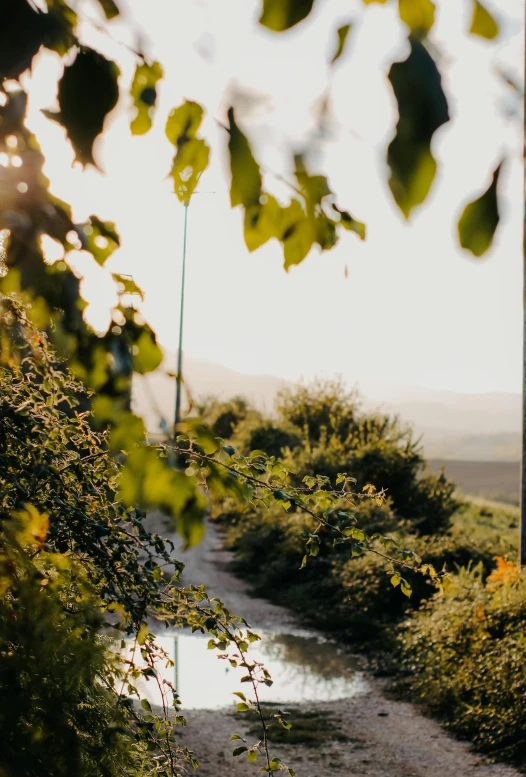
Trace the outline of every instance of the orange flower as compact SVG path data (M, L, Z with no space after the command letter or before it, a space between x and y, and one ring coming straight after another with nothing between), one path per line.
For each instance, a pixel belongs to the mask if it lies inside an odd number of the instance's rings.
M517 565L497 555L495 558L497 564L496 568L487 579L486 587L492 591L502 585L511 584L515 583L519 577L519 569Z

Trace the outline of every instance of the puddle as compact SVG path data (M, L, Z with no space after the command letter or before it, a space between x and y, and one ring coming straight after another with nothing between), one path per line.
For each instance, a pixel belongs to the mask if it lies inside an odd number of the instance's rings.
M334 644L313 635L303 636L258 631L263 640L250 646L248 657L263 662L275 683L269 688L261 684L258 690L262 701L277 702L329 701L356 695L365 691L365 681L350 657ZM169 668L159 667L163 679L173 682L178 691L184 709L216 709L234 704L236 700L231 693L241 690L250 695L251 687L249 683L240 684L240 678L247 673L244 668L232 668L228 662L217 658L217 651L207 649L208 636L200 636L182 631L158 637L157 642L166 652L176 666ZM138 685L140 692L147 696L151 704L160 704L160 693L154 680Z

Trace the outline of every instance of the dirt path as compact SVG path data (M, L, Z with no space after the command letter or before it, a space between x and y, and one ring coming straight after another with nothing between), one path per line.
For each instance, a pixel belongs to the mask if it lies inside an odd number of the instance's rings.
M334 702L293 705L296 709L330 715L334 738L329 735L315 746L280 744L272 746L272 754L278 756L298 773L298 777L446 777L519 777L519 772L509 767L491 763L484 757L471 752L468 744L455 740L442 730L436 722L426 718L412 705L387 698L382 692L383 682L367 675L364 694ZM205 583L210 593L221 598L233 613L246 617L253 627L291 633L303 633L302 629L288 610L250 596L248 586L227 570L231 555L221 547L220 538L214 528L210 527L202 544L190 552L177 554L186 564L184 579L186 583ZM195 752L200 762L197 777L246 777L257 774L257 769L243 757L231 757L233 746L228 740L234 731L244 736L248 727L243 716L235 716L228 711L191 710L185 713L189 726L183 730L183 743ZM176 538L170 535L175 544L179 544Z

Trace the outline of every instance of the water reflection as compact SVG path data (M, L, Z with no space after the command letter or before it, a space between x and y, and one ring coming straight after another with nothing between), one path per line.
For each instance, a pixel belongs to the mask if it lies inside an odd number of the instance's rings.
M263 640L250 646L249 656L258 661L262 661L270 672L274 681L273 687L261 686L260 693L262 701L277 702L301 702L310 700L327 701L353 696L365 690L365 685L361 675L353 664L352 659L332 643L315 636L284 635L260 632ZM158 637L158 642L176 666L159 667L163 679L174 682L185 709L217 709L234 703L233 691L248 689L246 684L240 685L240 679L247 671L241 668L232 668L228 662L217 658L217 653L207 649L208 637L182 632ZM160 704L160 693L154 681L143 681L139 688L152 704Z

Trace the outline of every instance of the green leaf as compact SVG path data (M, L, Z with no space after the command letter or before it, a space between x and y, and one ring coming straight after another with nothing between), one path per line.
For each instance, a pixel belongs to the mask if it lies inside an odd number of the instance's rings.
M257 752L254 750L250 750L247 754L247 758L249 762L254 763L257 761Z
M191 101L187 101L171 112L166 123L165 134L168 139L177 149L170 174L174 180L174 190L180 201L187 202L194 190L201 175L208 165L209 157L209 148L205 141L196 137L203 118L203 109L199 104Z
M232 734L229 741L242 740L244 741L242 737L240 735L236 734Z
M116 273L112 273L112 277L119 287L119 293L123 294L138 295L143 301L144 297L144 292L131 277Z
M243 702L239 702L236 706L236 711L239 712L245 712L249 710L249 705Z
M174 145L178 145L196 137L203 118L203 108L199 104L192 101L186 101L180 106L172 110L168 117L165 129L166 138Z
M143 329L138 339L133 347L133 367L134 371L143 374L153 371L161 364L163 356L160 348L155 341L153 333L147 329Z
M458 223L458 230L460 245L477 257L481 257L491 246L500 218L497 194L498 181L502 166L502 161L494 171L490 185L486 191L477 199L466 206Z
M144 645L145 643L148 632L148 628L146 624L142 623L139 629L137 636L137 643L140 645Z
M210 149L203 139L192 139L180 146L174 158L172 167L170 174L174 181L174 191L181 202L187 202L189 198L193 193L202 174L208 166Z
M375 3L382 4L386 4L387 0L362 0L362 2L366 5L372 4Z
M91 215L88 220L77 228L84 249L92 254L96 262L100 265L104 265L106 261L120 245L120 237L116 231L114 222L103 222L97 216Z
M156 86L158 82L163 76L163 70L161 66L158 62L154 62L150 65L145 63L137 65L133 81L130 92L132 98L137 112L135 117L130 124L132 134L137 135L142 135L149 131L152 125L152 120L157 98Z
M488 11L478 0L474 0L472 20L470 29L470 33L484 38L488 40L493 40L499 35L499 27L496 21Z
M412 589L409 583L403 579L401 581L401 592L409 598L410 597L412 593Z
M110 20L120 15L119 9L114 0L97 0L103 11L107 19Z
M65 68L58 87L59 112L44 111L45 115L61 124L66 130L67 135L73 146L76 160L83 165L90 164L96 165L93 155L93 145L95 140L102 131L106 116L111 112L117 103L119 92L117 80L120 72L116 64L92 49L82 47L78 53L73 63Z
M349 32L351 28L351 24L349 23L342 26L337 30L337 34L338 38L336 50L331 60L332 66L340 58L344 51L346 44Z
M400 583L401 581L401 577L397 574L393 574L391 578L390 577L390 581L393 586L393 587L397 587Z
M430 0L399 0L399 12L400 18L409 28L412 34L417 37L423 37L428 34L434 24L435 10L435 4Z
M279 238L282 215L282 209L274 197L264 194L261 198L263 202L255 204L246 208L244 224L244 237L246 245L249 251L254 251L272 238Z
M260 19L260 24L275 32L280 32L289 29L307 17L310 13L314 4L314 0L263 0L263 7Z
M230 194L232 207L242 204L246 208L259 204L260 200L262 181L259 167L254 158L248 141L235 122L234 109L230 107L228 111L229 129L229 146L231 173L232 177Z
M248 747L244 745L236 747L233 751L233 756L236 757L242 754L243 753L248 751Z
M354 232L362 240L366 240L366 226L363 222L359 222L350 215L349 212L340 210L334 203L332 206L334 210L340 214L340 223L346 230Z
M302 262L308 254L314 241L315 236L311 222L306 218L306 214L297 200L292 200L289 206L282 210L281 233L281 239L284 249L284 266L287 271L290 266L298 264Z
M423 202L427 197L436 173L436 163L431 151L431 141L436 130L449 120L448 104L442 88L440 73L430 54L420 41L410 37L411 52L406 60L392 65L389 76L398 105L399 115L395 136L388 148L387 160L391 171L389 182L395 201L406 218L410 215L412 209Z
M145 710L149 712L153 711L152 710L150 703L147 699L142 699L141 702L141 707Z

